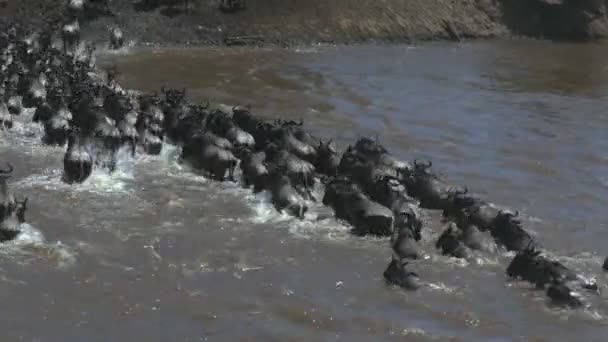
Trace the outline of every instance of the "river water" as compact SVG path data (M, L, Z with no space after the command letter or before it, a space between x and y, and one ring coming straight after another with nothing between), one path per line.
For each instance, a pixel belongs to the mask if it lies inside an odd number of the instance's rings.
M118 172L111 176L98 171L84 184L72 187L60 183L63 150L38 145L39 127L22 123L9 133L0 133L0 159L11 160L17 170L11 186L18 195L30 197L29 221L32 227L19 241L0 247L0 316L6 341L418 341L439 340L468 341L604 341L608 325L608 295L588 296L589 308L569 312L550 306L542 292L505 276L509 255L486 255L466 263L438 255L433 245L441 229L436 213L426 212L428 222L423 245L429 258L411 265L429 285L414 293L386 286L381 275L391 257L387 240L352 237L344 225L332 219L314 220L328 210L316 207L303 222L276 213L264 195L255 196L237 186L209 181L176 164L178 150L168 145L160 157L123 158ZM608 46L513 41L507 42L442 43L405 46L312 47L288 50L260 49L168 49L138 48L97 56L100 66L117 65L123 87L148 91L166 86L187 88L192 100L250 104L255 112L304 120L312 132L332 138L343 148L362 135L376 136L396 155L404 159L431 159L438 170L454 183L461 184L495 202L521 211L527 227L556 258L585 275L597 277L606 294L608 279L600 270L608 239L608 85Z

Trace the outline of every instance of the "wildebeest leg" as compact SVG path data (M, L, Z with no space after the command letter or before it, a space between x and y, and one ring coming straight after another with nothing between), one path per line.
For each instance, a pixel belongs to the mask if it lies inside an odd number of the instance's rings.
M131 154L134 159L136 155L136 147L137 143L136 138L132 138L131 141Z
M301 176L304 187L304 194L311 200L315 202L316 202L316 198L314 196L312 192L311 186L308 183L308 179L305 172L301 172L300 175Z
M111 153L109 165L108 164L109 171L110 173L114 173L116 169L117 163L117 151L112 151Z
M80 161L80 165L79 169L80 173L80 178L78 179L82 182L84 178L84 162L81 157Z
M229 180L233 182L236 182L236 180L234 176L235 169L236 167L236 162L234 165L230 165L229 170Z

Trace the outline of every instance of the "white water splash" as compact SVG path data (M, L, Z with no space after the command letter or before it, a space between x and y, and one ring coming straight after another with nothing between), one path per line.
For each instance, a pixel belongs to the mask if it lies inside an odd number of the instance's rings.
M270 192L266 191L256 194L247 189L247 193L243 197L248 206L252 210L252 214L249 219L253 224L270 224L280 229L286 229L296 237L306 239L316 239L320 238L335 241L342 241L353 238L350 232L350 227L344 225L335 220L332 215L323 215L320 209L322 207L320 203L307 202L309 209L302 219L296 218L283 211L277 211L271 200Z
M456 288L448 286L444 283L440 282L438 283L428 283L428 287L432 290L446 293L451 294L455 293L456 292Z
M46 169L43 174L37 174L31 175L14 184L18 187L41 187L47 190L60 191L90 192L98 194L130 194L135 190L129 186L134 180L135 162L130 158L129 149L125 147L120 149L117 155L117 159L116 170L110 174L106 169L94 168L90 177L80 184L68 184L63 181L63 170L57 169Z
M24 223L19 226L20 232L14 240L5 242L0 245L0 255L6 257L15 258L19 258L21 263L29 261L27 259L34 257L42 257L50 260L56 263L58 268L68 268L76 263L76 255L66 246L60 242L51 243L47 242L43 234L40 230L28 223Z
M137 42L133 40L129 40L119 49L110 49L109 43L102 46L98 46L95 52L94 56L106 55L119 56L127 55L132 54L137 43Z

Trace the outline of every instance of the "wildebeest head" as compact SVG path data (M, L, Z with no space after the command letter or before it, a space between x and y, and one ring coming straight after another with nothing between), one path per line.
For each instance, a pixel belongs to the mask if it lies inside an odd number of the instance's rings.
M494 220L494 231L507 231L511 230L522 229L522 223L519 217L519 211L513 212L505 210L500 210L495 219Z
M139 105L142 111L146 111L152 106L158 106L161 102L161 101L156 92L149 94L143 94L138 97L138 99Z
M534 243L533 239L528 232L523 229L521 221L518 217L518 211L514 214L507 211L499 211L493 222L493 227L491 228L491 232L495 239L506 247L509 251L519 251Z
M303 125L303 119L300 119L299 123L293 120L289 120L277 119L275 122L275 124L283 128L298 127L304 126Z
M246 106L235 105L232 109L232 117L235 123L240 127L251 133L252 133L256 128L262 121L260 118L256 117L252 114L250 105Z
M166 89L165 87L161 87L161 91L165 96L165 101L168 105L177 106L185 102L186 94L186 90L184 87L182 90L176 89Z
M533 244L529 244L527 248L517 253L507 268L507 272L508 276L515 278L520 277L530 272L536 262L538 258L542 253L536 249Z
M319 145L317 149L320 156L321 155L336 155L337 151L333 142L333 139L329 139L325 144L322 140L319 141Z
M468 188L464 187L466 188L460 189L453 189L448 192L446 199L446 207L443 211L442 216L445 218L452 218L461 217L465 213L469 212L483 203L478 197L468 192Z
M377 155L388 153L388 151L379 143L375 140L369 139L371 138L361 137L355 144L354 149L359 153L370 156L379 156Z
M448 255L453 256L459 258L464 258L468 255L466 249L461 241L461 232L454 223L450 223L445 231L440 236L436 243L436 248L440 249L444 255Z
M431 169L432 167L432 161L427 161L426 163L415 160L414 163L414 170L413 168L414 175L418 176L425 175L432 175Z

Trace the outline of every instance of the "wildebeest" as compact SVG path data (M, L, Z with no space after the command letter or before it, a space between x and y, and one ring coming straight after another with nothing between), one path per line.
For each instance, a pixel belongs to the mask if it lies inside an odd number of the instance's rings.
M391 238L391 245L393 252L398 258L399 260L406 259L421 259L423 255L417 243L417 239L412 230L406 227L399 228L395 227L395 229Z
M63 146L67 142L70 132L72 128L71 126L72 114L67 108L61 108L47 121L44 122L45 134L43 138L43 142L49 145L56 145Z
M417 273L407 270L406 267L409 264L405 261L399 260L393 258L384 272L383 275L385 279L388 283L393 284L408 290L415 290L421 287L421 282L419 277Z
M4 242L8 241L13 240L18 236L21 231L20 226L21 224L25 223L25 214L27 207L28 198L24 198L26 199L20 201L16 201L13 210L4 218L0 222L0 242Z
M246 4L245 0L220 0L219 4L219 8L221 12L228 13L232 13L240 11L246 9Z
M549 285L554 284L575 284L581 287L591 290L596 291L598 287L596 283L583 278L567 267L558 261L549 259L532 245L520 251L512 260L507 269L507 273L510 277L517 278L530 282L539 288L544 288Z
M269 181L269 171L267 166L265 163L266 156L265 152L258 152L246 151L243 155L240 165L242 172L242 176L245 186L253 186L255 192L262 191Z
M69 18L76 19L82 19L84 13L85 1L86 0L67 0L66 9L66 13Z
M581 298L580 294L573 291L566 285L562 283L552 284L547 288L546 292L547 296L551 299L553 303L560 306L564 306L572 308L577 308L583 306L583 302Z
M508 251L521 251L526 249L535 244L535 243L531 235L522 228L521 222L518 218L518 213L513 214L513 213L506 211L500 211L498 215L496 216L492 225L491 233L498 243L505 246Z
M462 232L457 228L455 224L451 223L440 236L436 243L436 247L441 250L442 254L452 256L458 258L467 258L469 254L466 246L462 241Z
M314 164L317 171L321 174L329 176L334 176L337 174L338 168L340 162L340 158L331 139L327 142L319 141L319 145L317 148L317 158Z
M204 170L210 174L214 179L221 181L225 179L227 171L230 180L234 180L234 171L237 165L238 160L231 151L232 145L229 141L214 134L209 132L199 132L192 137L185 144L182 150L181 158L196 170Z
M12 176L10 175L14 170L12 165L8 164L6 170L0 170L0 221L9 216L14 209L16 204L15 198L8 185L8 180Z
M308 209L304 199L292 185L289 177L286 176L282 170L271 171L271 175L267 178L269 183L270 190L272 197L272 201L278 211L285 210L291 214L299 218L303 218Z
M325 195L323 199L323 203L333 208L337 218L345 220L353 226L353 233L359 235L367 235L392 236L394 229L394 218L392 212L387 208L369 199L359 188L359 187L347 179L343 178L336 178L326 185Z
M122 48L124 45L124 36L123 32L119 27L115 27L110 30L110 34L109 45L110 49L115 50Z
M78 20L75 19L63 25L61 33L63 44L64 52L66 55L68 51L73 51L77 46L80 41L80 25Z
M73 131L68 140L68 147L64 157L64 181L68 183L81 183L89 177L92 171L93 163L93 157L89 149L89 145L86 138L79 136L78 131Z
M449 185L437 175L431 171L432 162L422 163L415 161L413 168L405 170L402 174L404 183L410 196L419 199L421 207L429 209L439 209L443 210L449 206L448 198L451 193L460 191L462 190Z
M8 109L5 103L4 103L0 101L0 129L11 129L13 126L13 118Z

